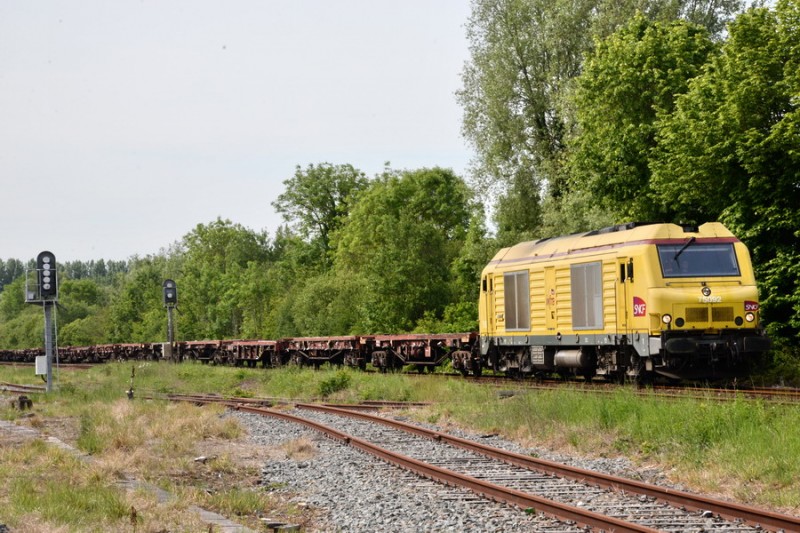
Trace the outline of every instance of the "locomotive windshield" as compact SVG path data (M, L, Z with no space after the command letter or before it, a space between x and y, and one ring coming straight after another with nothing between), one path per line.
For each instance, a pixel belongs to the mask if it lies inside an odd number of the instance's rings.
M697 244L693 238L684 243L664 245L657 245L663 276L669 278L686 277L739 276L740 273L733 244L729 243Z

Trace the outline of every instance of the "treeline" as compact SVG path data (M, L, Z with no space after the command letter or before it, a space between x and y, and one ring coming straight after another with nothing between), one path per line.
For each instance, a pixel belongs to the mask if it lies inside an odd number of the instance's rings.
M163 340L166 328L160 290L164 278L176 279L179 289L178 338L186 339L455 330L476 329L479 271L497 249L519 241L581 231L633 220L677 222L722 221L750 247L760 284L763 318L789 364L800 332L800 26L800 7L796 0L781 0L773 7L747 7L737 0L473 0L467 32L471 50L457 97L464 110L463 133L477 153L467 178L441 168L386 171L370 178L353 166L327 163L298 167L273 207L284 215L286 223L271 236L222 219L200 225L163 253L118 264L96 262L62 267L60 342L66 344ZM9 348L41 344L40 321L35 309L23 306L18 261L7 260L0 271L0 342Z
M59 265L60 280L59 341L61 345L160 341L166 337L166 317L162 302L162 280L172 278L178 285L178 339L266 338L413 331L435 332L476 329L479 272L495 249L487 238L480 206L475 205L471 188L450 170L439 168L385 172L371 178L350 165L323 164L298 167L273 206L285 216L286 222L273 236L221 219L197 226L167 251L143 258L134 258L123 264L102 261ZM41 345L41 308L24 304L24 275L6 284L0 298L0 337L5 348L20 348Z

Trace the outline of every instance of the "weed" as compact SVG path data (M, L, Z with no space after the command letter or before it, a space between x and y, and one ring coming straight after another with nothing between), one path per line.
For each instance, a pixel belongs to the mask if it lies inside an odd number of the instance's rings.
M308 460L312 458L316 455L316 448L309 438L301 438L289 442L283 445L284 450L287 458L300 461Z
M344 370L340 370L329 377L322 380L318 386L319 395L326 398L335 393L346 389L350 386L351 380L350 374Z
M244 390L238 387L236 387L231 391L231 395L236 397L243 398L250 398L254 397L254 395L251 390L250 392L249 390Z
M96 430L96 421L91 413L85 412L80 415L80 425L79 434L77 442L79 448L89 454L96 454L102 450L103 446L100 438Z

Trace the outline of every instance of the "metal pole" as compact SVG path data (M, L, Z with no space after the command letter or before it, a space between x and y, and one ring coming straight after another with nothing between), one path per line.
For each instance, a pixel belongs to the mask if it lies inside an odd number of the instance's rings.
M173 351L174 345L174 331L173 312L173 308L172 304L167 306L168 318L168 340L170 347L170 351L171 357L174 357Z
M43 301L45 320L45 347L47 367L47 371L46 376L47 380L46 387L46 392L52 392L53 385L52 364L53 364L54 344L52 320L52 302Z

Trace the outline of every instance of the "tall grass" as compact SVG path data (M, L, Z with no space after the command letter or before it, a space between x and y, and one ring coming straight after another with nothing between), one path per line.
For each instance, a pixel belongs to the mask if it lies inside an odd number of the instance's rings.
M113 484L115 480L91 468L65 451L47 446L41 441L34 441L28 445L20 447L1 447L0 452L0 474L4 487L0 492L0 498L6 503L2 506L4 519L21 527L34 519L43 530L54 530L65 525L73 530L98 531L113 529L112 525L128 515L129 506L120 492Z

